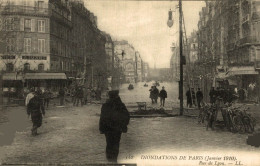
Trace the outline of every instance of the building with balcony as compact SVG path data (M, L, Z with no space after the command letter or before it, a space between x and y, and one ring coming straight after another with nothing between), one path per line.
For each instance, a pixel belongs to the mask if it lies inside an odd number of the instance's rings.
M198 24L198 61L201 65L201 70L204 71L203 77L204 87L207 85L212 86L221 86L219 80L230 80L230 83L234 86L248 90L250 84L255 84L259 85L259 72L258 67L259 61L259 43L260 45L259 34L260 29L259 22L259 15L260 5L259 1L253 0L236 0L228 1L222 0L213 2L209 1L200 13L200 20ZM205 93L208 93L209 87L205 89Z
M59 86L66 86L68 77L76 78L80 78L89 86L101 87L105 89L107 82L107 70L102 67L106 65L106 53L105 46L106 38L97 27L97 17L85 8L83 0L28 0L24 1L18 0L9 0L1 5L1 18L3 27L0 31L1 37L0 54L1 58L0 65L0 69L4 74L3 79L12 82L16 80L20 82L22 87L54 87L55 90L58 90Z

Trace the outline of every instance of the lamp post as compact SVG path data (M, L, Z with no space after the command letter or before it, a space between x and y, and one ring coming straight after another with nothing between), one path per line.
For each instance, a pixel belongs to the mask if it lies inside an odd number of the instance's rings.
M183 115L183 63L184 59L183 54L183 37L182 22L183 18L182 11L182 0L179 0L179 40L180 56L179 60L180 64L180 75L179 88L179 92L180 108L180 115ZM168 22L167 23L169 27L172 27L173 22L172 17L172 12L170 9L169 14Z

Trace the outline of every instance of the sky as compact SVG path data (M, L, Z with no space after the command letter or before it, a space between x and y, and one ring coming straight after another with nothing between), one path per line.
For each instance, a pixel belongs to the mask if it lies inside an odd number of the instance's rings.
M170 46L174 43L178 43L178 17L178 9L176 9L176 5L178 5L178 1L140 1L130 0L126 1L122 0L85 0L85 6L97 16L98 26L99 29L108 33L112 36L113 39L120 40L127 40L130 44L134 46L135 50L140 52L140 54L143 60L149 63L150 67L153 67L156 61L156 67L161 68L165 68L170 66L171 51ZM186 30L188 35L195 29L196 31L199 18L199 13L205 5L205 1L183 1L183 11ZM173 15L174 24L170 29L167 25L168 13L170 9L174 11Z

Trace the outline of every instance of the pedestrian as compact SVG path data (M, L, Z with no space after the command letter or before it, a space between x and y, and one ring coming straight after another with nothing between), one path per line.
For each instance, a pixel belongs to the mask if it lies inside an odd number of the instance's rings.
M193 103L196 108L196 98L194 90L194 88L191 88L192 101L192 105Z
M87 98L88 90L85 86L83 89L84 95L84 105L88 104L87 103Z
M203 99L203 94L201 90L200 89L199 87L196 93L196 95L198 106L198 108L201 108L201 103Z
M96 97L96 91L93 89L95 88L91 89L91 95L92 99L94 99L95 101Z
M216 92L214 88L215 87L211 87L211 89L209 93L210 99L210 103L213 104L216 102Z
M30 100L34 97L34 90L32 89L30 89L30 91L27 95L25 101L25 106L27 106L28 105Z
M35 92L34 95L34 96L29 102L27 108L27 113L29 119L30 115L31 115L31 121L32 119L33 126L31 130L32 131L32 135L34 136L38 134L37 132L37 128L39 128L42 124L42 115L45 115L45 112L42 100L41 101L39 92Z
M164 107L165 103L165 98L167 98L167 93L164 86L163 85L162 89L159 94L160 100L160 104L162 105L159 105Z
M186 93L187 103L187 107L190 108L192 107L192 97L190 87Z
M154 90L152 91L153 93L153 97L156 104L157 102L157 100L159 96L159 91L156 86L154 86Z
M44 103L44 107L47 108L48 108L49 103L51 96L51 91L50 93L49 89L45 89L44 94L43 92Z
M150 94L149 98L150 97L153 105L154 102L153 95L153 93L152 91L154 90L154 86L151 86L150 90L149 88Z
M65 93L64 88L61 87L59 91L60 104L61 106L64 105L64 101Z
M100 118L99 125L99 129L101 134L105 134L106 140L106 157L109 162L117 162L117 158L119 153L119 145L121 137L122 132L125 133L127 132L127 126L129 123L130 118L129 113L125 105L121 100L119 96L119 91L117 90L113 90L108 92L109 99L102 105Z
M101 95L102 91L101 93L101 88L98 87L96 90L96 100L99 101L101 100Z
M81 106L83 106L83 102L84 94L82 87L79 87L76 93L76 106L78 106L80 100Z
M91 93L91 88L88 88L87 91L87 102L90 103L92 102L92 97L91 95L92 91Z
M241 102L243 102L245 97L245 92L243 88L241 88L238 90L239 100Z

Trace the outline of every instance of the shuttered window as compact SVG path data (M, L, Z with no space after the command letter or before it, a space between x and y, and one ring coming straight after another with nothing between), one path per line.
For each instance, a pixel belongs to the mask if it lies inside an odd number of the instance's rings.
M40 53L44 53L45 51L45 39L38 39L38 52Z
M29 53L31 52L31 38L24 38L24 52Z
M38 20L38 32L45 32L45 20Z

